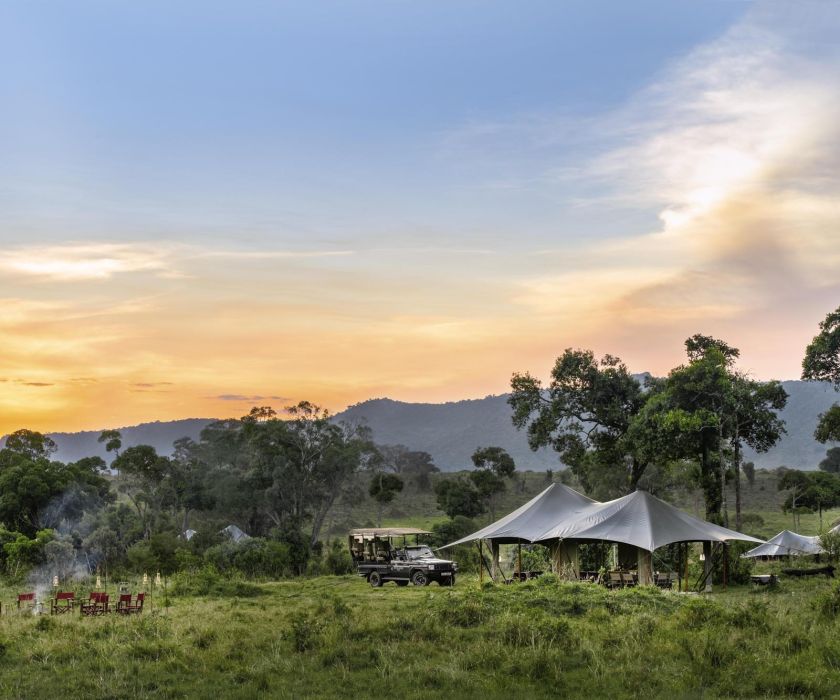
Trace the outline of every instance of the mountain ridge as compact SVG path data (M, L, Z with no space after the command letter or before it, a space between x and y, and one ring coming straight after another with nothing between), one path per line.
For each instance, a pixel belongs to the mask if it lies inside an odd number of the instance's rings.
M334 416L334 420L366 423L371 429L378 444L402 444L412 449L429 452L443 472L471 468L471 455L477 447L495 445L505 448L513 457L520 470L539 470L563 468L556 454L548 449L530 451L524 431L516 431L511 422L507 394L439 403L411 403L385 397L371 399L352 405ZM771 468L783 465L803 469L815 469L829 446L818 443L812 436L819 415L840 399L829 383L789 380L782 383L789 395L788 406L780 413L786 424L787 433L773 449L763 455L746 448L743 459L754 461L757 467ZM155 421L121 428L124 448L138 444L151 444L162 454L171 455L173 442L182 437L197 439L202 429L216 418L190 418L173 421ZM57 459L70 462L85 456L99 455L109 461L110 457L97 439L101 431L83 431L75 433L61 432L48 433L58 444Z

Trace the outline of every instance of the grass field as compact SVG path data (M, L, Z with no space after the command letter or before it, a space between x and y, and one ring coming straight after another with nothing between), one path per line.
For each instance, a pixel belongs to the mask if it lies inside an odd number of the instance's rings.
M4 698L131 697L299 698L304 697L614 697L830 697L840 695L840 597L829 580L785 581L776 590L739 588L704 596L636 589L611 592L593 585L561 583L550 577L527 584L479 587L477 579L463 578L455 588L370 588L363 580L350 576L268 583L244 589L248 596L171 596L155 596L153 609L138 617L80 618L77 614L55 617L4 612L0 620L0 693ZM4 603L13 597L11 589L2 590Z

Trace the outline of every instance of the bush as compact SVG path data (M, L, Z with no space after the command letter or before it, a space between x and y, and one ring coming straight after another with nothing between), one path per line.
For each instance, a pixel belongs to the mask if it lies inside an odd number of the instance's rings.
M205 562L211 565L219 572L229 572L238 571L248 576L254 577L279 578L290 574L292 570L292 563L288 545L280 542L258 538L252 538L239 543L227 542L208 548L204 555Z
M829 619L835 619L840 613L840 582L834 585L827 591L821 593L816 596L814 601L814 605L818 613L822 616Z
M749 584L754 564L754 559L750 558L742 558L741 554L756 546L752 543L746 542L732 542L727 546L728 552L727 583L735 584ZM723 557L714 558L715 563L713 570L713 582L718 583L722 583L723 579Z
M324 567L327 573L335 575L342 575L354 572L353 562L348 550L338 540L334 541L324 557Z
M175 596L205 596L228 597L254 597L262 594L262 590L257 586L247 582L243 579L241 574L222 575L211 566L206 566L196 572L178 572L173 576L170 593Z

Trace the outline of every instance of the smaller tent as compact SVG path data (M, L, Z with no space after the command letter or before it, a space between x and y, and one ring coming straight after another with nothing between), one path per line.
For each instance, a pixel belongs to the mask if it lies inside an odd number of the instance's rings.
M232 542L237 544L245 540L250 539L250 536L233 523L222 529L220 534L224 534L228 536Z
M741 558L814 555L824 552L819 540L819 536L805 536L787 530L783 530L765 543L743 554Z

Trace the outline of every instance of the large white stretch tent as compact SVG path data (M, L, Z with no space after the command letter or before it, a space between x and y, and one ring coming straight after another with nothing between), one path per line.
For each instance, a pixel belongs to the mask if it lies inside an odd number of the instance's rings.
M532 500L503 518L480 530L445 546L449 547L477 540L489 540L494 571L498 569L498 545L509 543L538 543L550 546L557 569L568 568L573 572L577 572L577 546L582 541L607 541L635 547L638 552L639 581L647 584L652 577L651 553L659 547L680 542L704 542L707 568L711 566L711 543L724 543L735 540L763 543L761 540L694 517L646 492L639 491L605 503L596 502L561 484L553 484Z
M807 536L792 532L788 530L783 530L765 543L743 554L743 558L764 557L814 555L824 553L821 545L819 536Z
M644 491L637 491L626 496L604 503L597 503L582 512L572 514L537 538L535 542L570 539L581 540L597 540L623 543L651 552L660 547L677 542L692 542L701 541L725 543L731 540L739 540L761 543L761 540L694 517Z
M501 544L522 543L532 543L540 540L540 535L556 525L560 519L583 511L597 502L562 484L554 483L537 496L509 514L480 530L449 544L445 545L442 549L482 539L491 540Z

